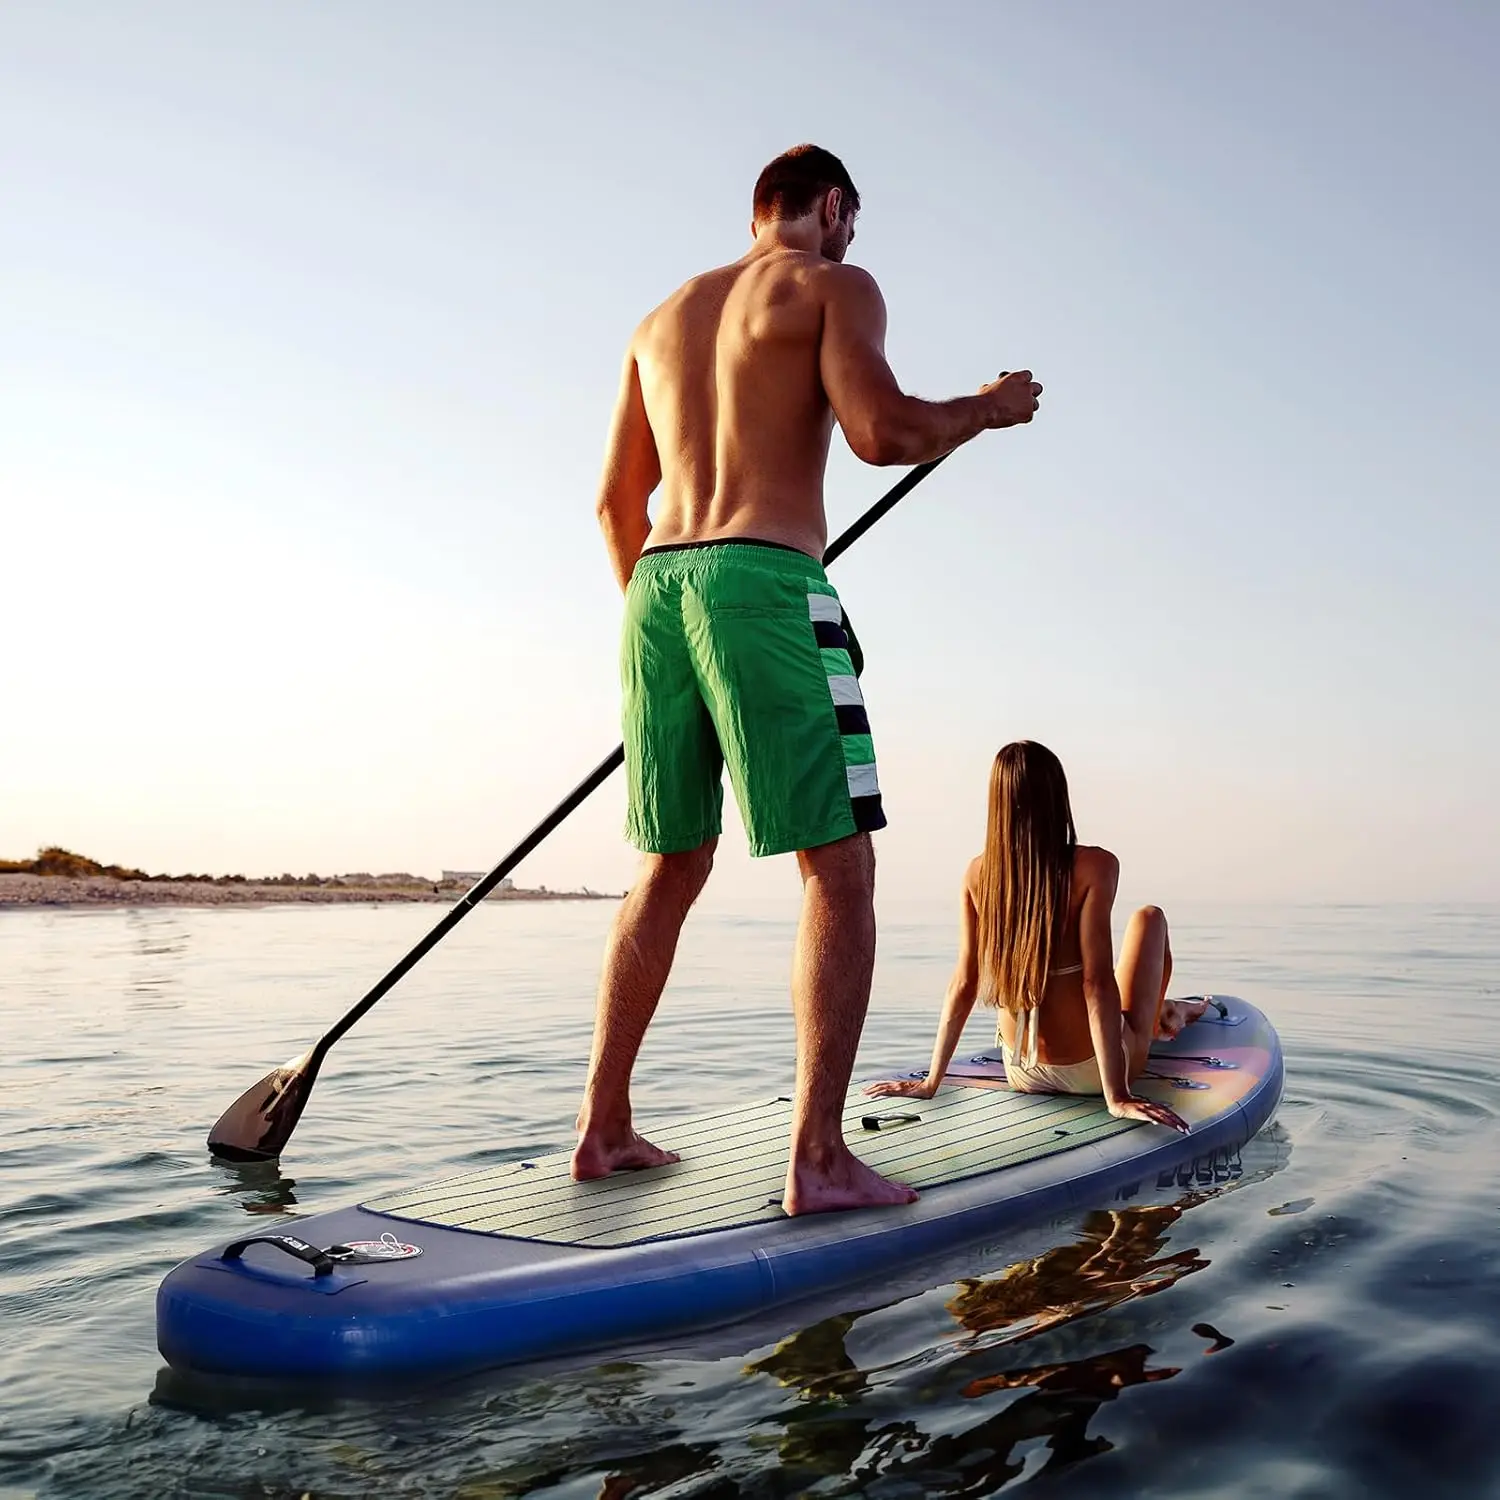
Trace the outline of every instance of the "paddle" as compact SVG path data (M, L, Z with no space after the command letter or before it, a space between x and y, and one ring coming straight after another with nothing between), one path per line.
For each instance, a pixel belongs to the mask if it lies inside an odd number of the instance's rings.
M232 1161L260 1161L278 1157L298 1123L324 1059L331 1047L530 853L624 763L624 745L618 746L445 915L375 986L305 1053L272 1071L244 1093L221 1116L209 1132L208 1147L215 1156ZM915 467L825 549L824 564L831 563L866 532L944 460L945 456Z

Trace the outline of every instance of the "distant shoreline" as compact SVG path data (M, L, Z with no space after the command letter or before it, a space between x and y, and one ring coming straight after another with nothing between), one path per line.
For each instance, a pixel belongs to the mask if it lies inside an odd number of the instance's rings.
M453 883L415 882L408 884L301 883L212 880L124 879L106 876L79 876L0 873L0 909L19 908L174 906L254 906L276 904L453 904L471 887ZM486 901L620 900L620 893L512 888L491 893Z

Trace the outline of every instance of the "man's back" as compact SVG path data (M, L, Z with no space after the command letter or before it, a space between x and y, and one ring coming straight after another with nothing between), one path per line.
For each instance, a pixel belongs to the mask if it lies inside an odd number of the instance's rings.
M828 284L844 269L815 254L780 248L758 252L692 279L643 321L633 345L645 407L662 469L661 499L648 542L650 546L742 536L787 544L818 558L827 540L822 487L833 417L820 374L820 348Z

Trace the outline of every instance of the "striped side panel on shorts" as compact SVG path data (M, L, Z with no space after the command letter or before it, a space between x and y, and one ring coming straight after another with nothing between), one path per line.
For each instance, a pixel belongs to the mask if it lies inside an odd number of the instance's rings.
M836 595L812 592L808 595L810 616L825 670L839 726L851 806L857 831L870 832L886 826L879 787L872 736L863 697L849 652L849 641L843 626L843 611Z

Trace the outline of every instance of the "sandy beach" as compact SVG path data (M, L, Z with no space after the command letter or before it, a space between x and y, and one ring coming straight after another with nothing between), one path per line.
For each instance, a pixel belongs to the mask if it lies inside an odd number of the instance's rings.
M235 881L124 880L98 876L77 877L0 873L0 909L19 907L235 906L310 903L454 903L468 887L454 884L418 883L407 885L367 884L295 884ZM512 888L490 894L488 901L618 900L618 894L587 891L567 892Z

